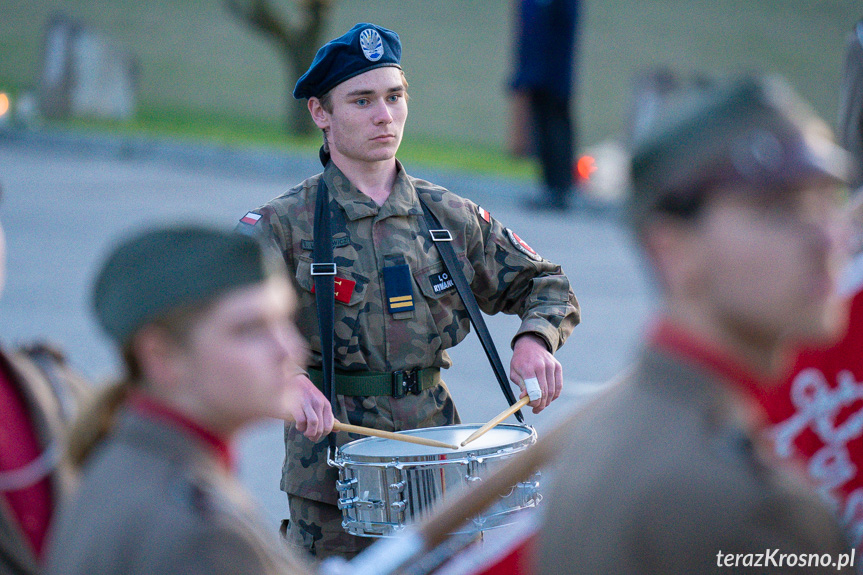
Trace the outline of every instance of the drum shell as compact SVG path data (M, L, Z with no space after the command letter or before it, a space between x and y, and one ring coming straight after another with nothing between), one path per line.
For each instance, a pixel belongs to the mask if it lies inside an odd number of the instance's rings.
M509 458L536 442L536 432L528 426L504 425L490 431L491 436L456 451L422 447L412 448L400 442L368 437L342 446L331 463L339 467L339 505L343 513L343 527L352 534L371 537L392 536L409 524L419 520L433 512L438 501L482 480ZM509 524L513 512L536 505L541 499L539 492L539 473L528 481L518 484L506 493L502 493L499 502L480 516L473 519L461 532L489 529ZM411 435L426 436L457 444L477 429L479 425L461 425L444 428L429 428L411 431ZM375 452L394 445L399 443L394 456ZM495 442L495 433L506 438Z

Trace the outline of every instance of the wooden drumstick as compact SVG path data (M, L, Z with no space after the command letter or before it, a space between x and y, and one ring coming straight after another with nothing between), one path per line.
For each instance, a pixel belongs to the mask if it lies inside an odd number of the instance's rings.
M460 446L463 447L483 435L530 402L541 398L542 394L536 377L524 380L526 390L528 394L485 424L469 436L468 438L461 442Z
M456 445L450 444L430 439L404 434L397 433L343 423L335 421L333 427L334 431L340 431L357 434L377 437L427 446L432 447L451 449L456 450L460 448Z

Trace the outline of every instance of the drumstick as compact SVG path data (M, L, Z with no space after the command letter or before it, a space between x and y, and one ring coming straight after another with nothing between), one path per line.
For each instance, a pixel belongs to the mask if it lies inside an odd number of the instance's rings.
M430 439L405 434L397 433L343 423L335 421L333 427L334 431L342 431L357 434L377 437L433 447L451 449L456 450L460 448L456 445L450 444Z
M517 402L490 420L485 424L471 434L468 438L461 442L460 446L463 447L469 443L477 439L489 431L511 415L523 407L531 401L530 396L525 396L517 401Z
M528 394L485 424L469 436L468 438L461 442L460 446L463 447L483 435L530 402L541 398L542 395L537 378L529 378L524 381Z

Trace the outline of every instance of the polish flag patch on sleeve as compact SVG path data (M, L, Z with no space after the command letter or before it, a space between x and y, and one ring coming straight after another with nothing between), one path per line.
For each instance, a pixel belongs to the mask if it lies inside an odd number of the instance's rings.
M477 212L480 218L489 223L491 218L490 213L486 210L480 206L477 206Z
M240 222L246 224L253 226L256 225L261 218L261 214L259 214L252 212L247 212L247 214L240 219Z

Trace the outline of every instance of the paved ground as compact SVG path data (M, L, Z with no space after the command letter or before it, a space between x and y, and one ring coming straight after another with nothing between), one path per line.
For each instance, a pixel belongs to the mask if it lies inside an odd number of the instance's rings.
M8 239L8 280L0 304L0 333L5 346L44 335L64 347L74 364L95 380L104 381L116 372L115 354L91 318L88 296L94 273L113 242L133 230L154 222L189 219L230 226L249 209L263 203L319 169L316 159L281 156L263 151L239 151L103 139L79 140L71 137L13 136L0 134L0 214ZM406 166L411 174L429 179L476 200L549 259L560 263L571 280L583 309L583 321L559 354L566 382L565 396L539 416L525 413L538 432L626 365L652 304L628 237L612 218L578 214L559 216L530 214L520 209L518 198L531 192L530 184L441 172ZM452 353L456 366L445 374L465 422L484 422L506 406L476 336L471 336ZM274 525L286 512L285 498L277 489L283 451L280 422L268 422L246 432L241 442L241 471L244 482L256 494ZM488 322L506 366L510 358L509 338L518 325L517 318L495 317Z

